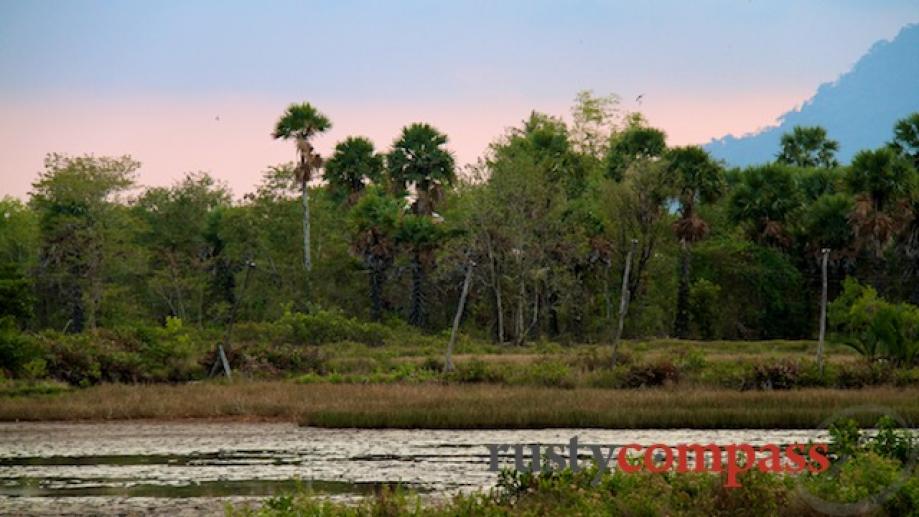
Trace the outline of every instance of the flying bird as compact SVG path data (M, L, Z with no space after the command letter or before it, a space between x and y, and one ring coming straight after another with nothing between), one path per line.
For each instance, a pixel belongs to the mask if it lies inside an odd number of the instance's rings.
M640 94L636 97L635 101L640 105L644 96L644 94Z

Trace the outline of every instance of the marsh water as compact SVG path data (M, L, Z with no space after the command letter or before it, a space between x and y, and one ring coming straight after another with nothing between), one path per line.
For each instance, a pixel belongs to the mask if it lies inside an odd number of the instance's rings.
M489 470L490 453L485 444L567 444L574 435L581 444L729 443L780 444L822 439L823 435L813 430L607 430L585 429L520 430L388 430L320 429L281 423L205 422L155 422L134 421L103 423L0 423L0 514L80 514L91 513L192 515L222 512L225 505L256 505L262 498L303 487L332 498L355 498L378 491L382 486L400 484L433 495L494 486L498 474ZM503 459L505 465L513 464L511 454Z

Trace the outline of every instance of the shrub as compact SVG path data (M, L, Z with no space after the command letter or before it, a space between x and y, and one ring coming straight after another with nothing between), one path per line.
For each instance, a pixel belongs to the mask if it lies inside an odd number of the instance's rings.
M633 388L659 386L678 382L680 377L680 369L672 362L666 359L662 359L655 362L638 364L633 365L629 367L625 376L624 381L625 387Z
M874 386L889 383L893 377L893 370L890 365L881 363L876 363L857 362L859 363L845 364L839 367L839 371L836 380L837 386L841 388L861 388L867 386Z
M286 328L288 338L293 344L304 345L317 345L345 341L352 341L372 346L381 346L391 334L390 330L383 325L377 323L363 322L334 313L325 311L317 311L309 314L295 313L287 311L277 323Z
M474 359L467 362L456 364L456 369L448 378L462 382L468 383L497 382L503 380L503 376L495 369L490 368L488 364L478 359Z
M721 294L721 286L702 278L691 285L689 294L691 322L697 333L702 339L709 340L715 338L719 325Z
M913 365L919 357L919 307L904 303L894 304L881 299L873 288L860 285L857 281L849 278L845 280L843 292L830 306L829 313L830 325L839 340L847 344L870 360L884 358L898 365Z
M551 360L540 360L521 368L512 380L517 383L528 385L551 387L573 388L575 384L571 369L566 365L560 362Z
M5 370L14 376L22 374L24 366L40 357L40 352L31 338L19 332L12 317L0 317L0 371Z
M753 388L768 390L775 389L789 389L793 388L797 385L799 373L799 366L796 361L787 359L764 363L758 363L753 366L751 382Z

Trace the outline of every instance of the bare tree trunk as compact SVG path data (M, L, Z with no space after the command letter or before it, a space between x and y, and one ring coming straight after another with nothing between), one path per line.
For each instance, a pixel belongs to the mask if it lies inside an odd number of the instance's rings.
M822 263L821 267L822 273L822 287L819 331L819 335L817 353L817 361L820 374L823 377L824 369L824 348L826 325L827 295L828 285L827 275L828 257L830 251L827 247L821 250L822 256Z
M500 284L500 280L497 274L497 269L490 235L486 233L486 242L493 288L495 296L497 327L497 335L499 343L504 343L505 339L503 307L502 300L502 294Z
M616 367L617 357L617 349L623 332L625 315L627 313L630 294L628 289L632 258L638 241L634 238L631 242L631 246L627 255L623 275L620 304L618 317L618 321L612 345L611 363L612 367Z
M674 332L676 337L682 339L687 339L689 336L689 312L690 270L690 256L688 244L686 240L682 238L681 243L679 281L677 297L676 317L674 325Z
M371 319L374 321L380 321L382 318L382 303L383 281L383 272L381 267L375 263L376 259L372 259L370 266L369 276L370 286L371 312Z
M426 302L424 293L425 273L425 267L421 256L421 252L415 251L412 256L411 265L412 280L411 291L411 305L409 317L409 323L418 327L423 327L426 323Z
M518 305L516 313L516 323L515 327L516 341L517 346L525 343L526 338L524 324L524 316L526 301L525 285L521 279L520 286L520 292L518 296Z
M308 183L305 174L301 181L303 214L303 235L304 257L304 266L307 272L312 271L312 265L310 247L310 219L309 202Z
M445 363L444 372L451 372L455 369L452 360L453 351L458 331L458 329L462 316L467 298L472 275L474 264L471 260L467 265L460 298L456 313L453 322L451 336L449 341L445 359Z

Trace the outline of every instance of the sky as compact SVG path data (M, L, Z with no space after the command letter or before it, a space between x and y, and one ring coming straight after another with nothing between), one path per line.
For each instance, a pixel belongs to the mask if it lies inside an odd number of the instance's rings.
M713 138L756 131L810 97L819 85L843 74L878 40L893 38L904 24L919 22L919 2L911 0L699 0L608 1L592 0L383 1L355 0L304 1L158 0L154 2L73 0L58 2L0 0L0 195L26 197L47 153L131 155L142 163L138 181L144 185L169 185L191 171L205 171L226 182L237 196L253 190L266 167L294 159L294 145L270 138L272 127L289 102L309 101L331 118L334 128L317 139L317 148L326 156L347 135L365 135L385 151L405 125L423 120L445 132L460 165L476 161L491 142L535 110L566 117L578 90L620 95L623 110L642 111L652 124L665 130L670 144L706 143Z

